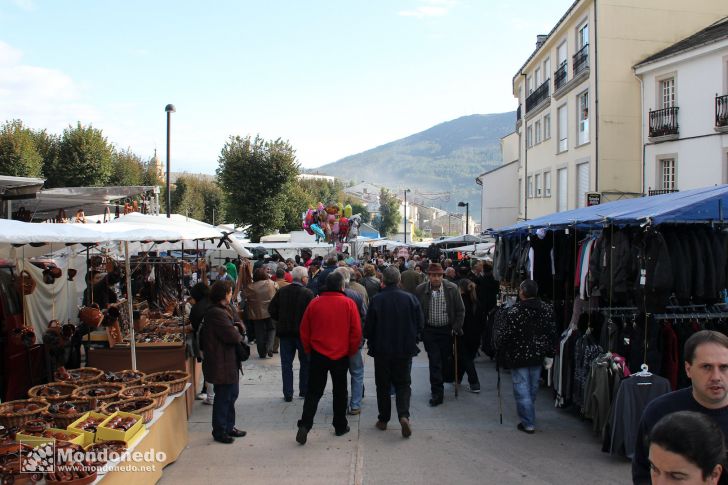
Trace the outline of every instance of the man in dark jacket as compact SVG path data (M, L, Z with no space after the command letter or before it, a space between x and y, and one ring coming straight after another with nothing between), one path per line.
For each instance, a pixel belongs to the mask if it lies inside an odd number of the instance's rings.
M212 434L215 441L228 444L233 442L235 437L243 437L246 433L235 428L235 404L239 391L239 375L240 363L238 359L236 349L242 340L242 328L236 328L232 309L230 305L232 294L232 281L216 281L212 287L209 295L210 305L205 314L202 330L203 338L203 350L205 357L203 361L203 371L206 379L215 385L215 399L213 404L212 423Z
M336 253L330 253L327 257L325 264L321 269L320 273L316 277L317 283L315 288L308 286L317 296L320 292L326 291L326 280L329 274L331 274L337 267L337 257Z
M417 287L425 281L425 275L420 270L419 272L415 270L414 266L406 270L401 273L401 285L403 289L409 293L414 294Z
M308 276L307 269L299 266L292 269L293 282L280 289L271 300L268 310L272 318L277 322L276 331L280 341L279 349L281 362L284 400L288 402L292 402L293 390L293 360L297 351L300 366L299 375L299 397L305 397L308 387L309 358L305 353L299 335L299 329L302 317L309 303L314 297L313 292L306 287Z
M428 281L418 286L415 293L421 305L424 316L424 325L423 338L428 355L430 376L431 391L432 395L429 404L435 406L442 404L444 397L444 380L454 382L453 355L453 335L462 335L465 312L464 304L459 289L455 284L443 279L444 270L439 263L431 263L428 267Z
M519 419L518 429L528 434L535 433L535 401L539 385L542 365L546 357L553 357L556 338L556 328L553 307L537 298L538 292L537 282L531 280L524 280L519 287L519 301L511 307L500 312L496 320L494 332L495 345L498 350L499 363L505 363L511 370L513 388Z
M417 337L423 331L424 319L419 301L412 295L398 288L400 277L399 271L393 267L388 267L383 274L385 287L372 301L368 311L365 329L365 336L368 340L368 354L374 358L378 409L379 413L376 427L381 430L386 430L387 424L391 416L391 402L390 389L394 384L398 417L402 430L402 436L406 438L411 435L409 407L411 392L411 371L412 357L418 354Z

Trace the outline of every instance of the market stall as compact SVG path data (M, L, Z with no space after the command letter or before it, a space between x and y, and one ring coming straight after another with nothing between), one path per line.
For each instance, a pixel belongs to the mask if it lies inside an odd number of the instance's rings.
M559 333L558 352L549 382L553 383L557 407L575 407L585 417L593 421L595 429L603 439L603 448L611 453L631 456L630 445L617 440L613 430L636 427L642 409L626 413L624 407L634 386L619 386L633 373L668 390L686 387L691 383L685 374L680 353L686 339L699 329L712 329L728 334L728 309L725 304L728 278L728 236L725 231L724 208L728 202L728 184L669 194L618 201L529 220L492 231L497 237L493 274L501 283L503 296L514 298L521 280L532 279L538 283L541 297L553 303ZM608 403L594 395L610 396Z
M225 241L225 236L219 230L190 224L155 224L138 218L133 222L118 222L114 224L34 224L0 219L0 246L15 245L19 260L8 266L10 277L0 288L7 298L1 300L0 316L7 336L17 334L16 351L25 353L29 363L33 360L32 351L49 346L36 344L36 325L39 318L44 340L51 333L59 340L70 339L78 329L67 316L74 304L63 307L60 302L77 298L78 287L68 281L75 279L84 280L82 274L71 275L70 266L39 269L22 256L23 245L56 246L80 244L90 247L123 243L124 249L123 265L112 262L109 272L121 271L125 277L126 299L115 306L116 312L86 305L80 312L82 324L94 326L111 319L116 325L126 312L129 330L128 345L121 338L113 348L97 349L100 353L88 352L86 367L67 370L62 366L53 372L54 382L33 386L30 400L17 400L0 404L0 420L4 441L56 439L70 447L84 445L84 435L69 428L73 417L98 429L95 446L106 446L114 436L126 449L136 446L164 451L167 461L158 465L155 474L144 474L142 481L156 482L164 464L174 461L186 443L187 418L191 407L189 385L194 372L183 345L137 348L134 322L134 293L131 289L132 266L129 242L173 242L217 239ZM48 480L60 483L89 476L80 463L69 463L74 467L73 476L46 474ZM23 377L22 367L11 367L10 348L6 346L3 376ZM5 477L17 474L18 457L10 464L5 460L1 472ZM56 316L61 322L54 333L52 324L43 329L43 322L49 316ZM34 382L32 365L21 388L26 390ZM103 423L99 422L93 413L102 413L109 417ZM161 394L174 396L165 406ZM113 480L116 472L111 471L103 480ZM106 363L101 356L102 350L114 353L106 356ZM14 306L5 304L5 300L21 302ZM100 370L88 365L94 358ZM46 303L46 312L34 300ZM56 428L46 428L49 420ZM132 394L122 397L127 390ZM64 333L70 327L71 335Z

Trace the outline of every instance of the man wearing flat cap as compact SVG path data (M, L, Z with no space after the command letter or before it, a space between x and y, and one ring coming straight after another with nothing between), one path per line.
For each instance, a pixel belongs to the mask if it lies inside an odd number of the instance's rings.
M452 346L454 335L462 335L465 308L457 285L444 279L444 271L440 263L431 263L427 268L428 280L417 287L415 293L420 302L424 315L424 323L423 339L429 362L430 381L432 394L429 404L435 406L442 404L444 397L444 380L451 382L454 378Z

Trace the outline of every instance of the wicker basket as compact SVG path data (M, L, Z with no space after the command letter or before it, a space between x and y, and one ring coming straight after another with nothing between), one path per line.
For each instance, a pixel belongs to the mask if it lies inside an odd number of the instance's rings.
M0 404L0 424L6 428L13 427L19 427L27 421L40 418L43 412L48 409L49 403L44 400L35 398L36 399L19 400L11 401ZM19 406L29 405L34 404L38 406L37 409L25 411L13 411Z
M182 391L187 383L190 377L188 373L184 371L166 371L149 374L141 380L145 384L155 384L160 383L167 384L170 388L170 394L176 394Z
M98 411L99 404L92 398L73 398L65 402L73 403L76 407L73 412L66 413L54 412L50 409L49 409L43 413L43 417L48 420L52 420L55 428L64 429L87 412L92 411Z
M102 413L108 414L110 415L117 411L122 411L140 415L142 416L144 423L148 423L152 420L154 411L156 409L154 400L150 398L134 398L132 399L127 399L113 402L107 404L102 407ZM124 406L132 404L139 401L151 401L151 404L137 409L119 409Z
M119 392L125 388L124 384L112 383L96 383L82 386L75 389L72 393L72 398L93 398L97 400L99 406L113 401L118 400ZM97 395L89 395L88 392L99 387L109 391L103 394Z
M102 376L101 381L106 382L123 384L125 387L141 385L142 380L147 374L138 370L137 371L129 370L122 370L122 371L106 373ZM114 378L109 379L110 375Z
M100 381L105 371L91 367L82 367L84 368L75 369L67 371L71 378L64 378L57 374L55 376L57 381L68 382L80 386L91 384Z
M119 393L119 398L123 399L144 398L154 399L155 403L155 409L160 408L165 402L170 392L170 388L169 385L162 383L156 384L145 384L127 387Z
M43 399L51 403L67 401L71 397L72 391L78 387L77 385L67 382L58 381L56 382L52 382L45 384L32 387L28 392L29 398L34 398ZM42 395L45 389L51 386L59 390L61 393L57 395Z

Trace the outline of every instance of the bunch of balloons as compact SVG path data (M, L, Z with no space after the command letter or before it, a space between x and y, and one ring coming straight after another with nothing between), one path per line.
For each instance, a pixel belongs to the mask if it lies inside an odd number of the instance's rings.
M319 201L317 208L309 208L303 215L302 227L308 233L316 236L316 242L325 241L332 244L347 242L349 239L358 235L358 229L361 219L360 214L352 215L352 208L350 204L345 205L342 210L338 204L332 203L326 206Z

